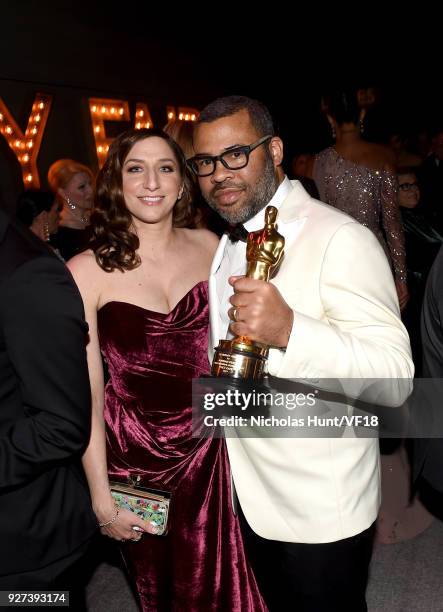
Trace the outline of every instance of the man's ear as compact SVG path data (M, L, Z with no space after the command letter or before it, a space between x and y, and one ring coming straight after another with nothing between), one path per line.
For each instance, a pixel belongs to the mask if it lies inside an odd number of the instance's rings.
M277 167L281 165L283 160L283 142L279 137L275 136L270 141L269 149L274 162L274 166Z

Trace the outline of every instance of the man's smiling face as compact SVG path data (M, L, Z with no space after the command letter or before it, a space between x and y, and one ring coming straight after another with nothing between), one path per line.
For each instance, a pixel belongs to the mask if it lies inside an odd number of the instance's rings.
M240 169L232 170L224 167L219 160L212 175L198 178L203 196L207 202L220 216L231 224L242 223L252 218L270 201L276 190L279 183L273 158L270 152L271 143L268 141L250 152L248 165ZM247 110L240 110L232 115L218 119L208 123L197 124L194 135L194 147L195 155L199 156L203 155L216 156L236 146L251 145L265 135L258 133L252 124Z

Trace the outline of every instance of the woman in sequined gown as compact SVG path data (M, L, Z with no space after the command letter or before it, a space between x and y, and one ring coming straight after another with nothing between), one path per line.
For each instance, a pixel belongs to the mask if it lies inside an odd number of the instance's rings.
M356 95L352 92L340 92L324 99L324 109L336 140L335 145L320 152L316 157L313 170L313 177L318 188L321 200L345 212L373 231L386 253L392 267L401 309L405 308L408 298L406 278L406 260L403 230L397 200L397 184L395 164L392 152L383 146L365 141L361 136L361 125L365 111L359 108Z
M190 185L183 154L177 144L163 132L151 129L126 131L114 141L97 181L96 206L91 225L95 237L90 249L68 262L83 297L90 335L88 350L93 405L91 440L83 459L94 508L102 533L121 542L122 554L144 612L199 612L208 611L253 612L266 610L245 554L238 519L232 512L228 458L224 439L192 437L191 379L208 372L208 315L207 282L210 264L218 239L208 231L184 229L189 206ZM172 493L167 536L155 536L155 528L128 510L115 508L107 477L124 482L129 477L140 476L143 485ZM111 378L104 389L101 352L106 360Z

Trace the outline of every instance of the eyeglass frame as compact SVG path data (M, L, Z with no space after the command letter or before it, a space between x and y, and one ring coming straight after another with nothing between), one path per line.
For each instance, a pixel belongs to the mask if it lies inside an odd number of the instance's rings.
M412 183L408 182L404 183L398 185L399 190L405 191L409 191L413 188L419 189L419 184L417 181Z
M188 159L186 163L192 171L197 177L204 177L211 176L216 170L217 161L220 161L225 168L229 170L238 170L242 169L248 165L251 152L275 136L271 135L266 135L250 145L241 145L237 147L233 147L216 156L204 155L200 154ZM240 151L246 154L246 163L243 165L232 169L222 157L236 151ZM198 159L211 159L213 165L213 169L210 173L202 175L197 172L193 166L193 162Z

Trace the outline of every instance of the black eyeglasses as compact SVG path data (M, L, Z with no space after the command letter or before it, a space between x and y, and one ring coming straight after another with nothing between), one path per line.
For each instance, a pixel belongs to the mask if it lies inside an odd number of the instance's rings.
M399 189L403 191L408 191L414 188L418 188L418 183L416 182L409 183L407 182L405 183L399 184Z
M220 161L225 168L232 170L236 170L246 167L249 161L249 156L252 151L272 138L272 135L267 135L250 145L240 146L232 148L217 156L201 155L197 155L187 160L187 163L191 169L197 176L202 177L209 176L215 172L217 161Z

